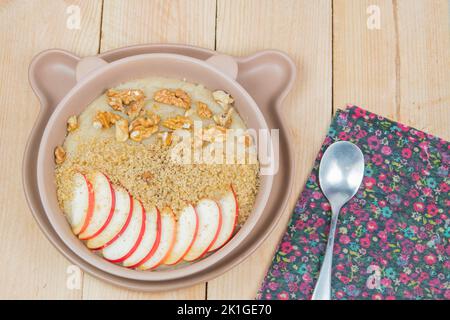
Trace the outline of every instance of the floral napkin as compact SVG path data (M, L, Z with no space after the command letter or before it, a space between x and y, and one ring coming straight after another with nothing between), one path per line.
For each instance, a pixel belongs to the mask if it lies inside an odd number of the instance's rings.
M450 299L450 178L449 174L450 156L450 143L439 138L352 106L337 112L324 143L315 162L314 168L296 205L287 230L281 242L258 295L257 299L310 299L319 271L326 245L331 212L329 204L320 189L318 179L318 168L323 153L330 144L339 140L348 140L360 146L365 158L365 172L363 182L357 194L341 211L337 227L332 269L332 299Z

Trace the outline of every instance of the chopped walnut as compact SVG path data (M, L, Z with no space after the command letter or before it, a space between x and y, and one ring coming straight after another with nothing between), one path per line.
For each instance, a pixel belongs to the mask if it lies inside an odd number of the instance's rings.
M144 106L145 95L143 91L139 89L133 89L119 90L109 89L106 93L108 103L114 110L124 112L132 119L136 117L140 112Z
M109 128L119 120L122 119L120 116L114 113L106 111L98 111L95 116L94 118L93 125L94 127L99 129L102 128Z
M197 104L197 113L199 116L200 117L204 119L208 119L212 117L213 113L212 112L209 108L208 105L202 102L198 101Z
M149 183L151 180L153 176L151 172L147 171L146 171L142 174L142 178L145 182Z
M129 136L131 140L135 141L136 142L140 142L145 139L149 137L154 133L158 131L158 127L157 125L146 128L142 126L138 126L132 129Z
M61 164L65 161L66 157L66 153L64 149L60 146L57 146L54 151L55 161L56 164Z
M78 120L77 116L75 115L71 116L70 116L67 121L67 130L69 133L74 131L79 127Z
M140 126L146 127L146 128L157 125L160 121L160 117L156 114L148 110L147 110L146 114L137 118L131 122L130 126L130 130L131 130L135 127Z
M153 98L157 102L172 105L186 109L186 110L190 108L191 104L191 99L188 94L184 91L180 89L172 90L166 89L162 89L157 91L156 91Z
M193 123L191 119L187 117L178 115L177 117L167 119L162 122L162 125L172 130L181 129L189 129L191 128Z
M227 109L232 103L233 105L234 100L229 94L221 90L218 90L213 92L213 97L215 101L225 109Z
M227 128L229 128L232 122L232 115L234 111L234 109L230 107L222 113L218 115L214 115L213 119L217 125Z
M117 141L121 142L125 142L129 138L128 125L128 121L125 119L121 119L117 121L115 125L115 136Z

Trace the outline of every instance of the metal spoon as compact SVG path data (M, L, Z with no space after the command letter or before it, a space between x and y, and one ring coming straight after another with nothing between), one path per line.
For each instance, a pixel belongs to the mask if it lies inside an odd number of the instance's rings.
M364 172L364 158L362 152L355 144L344 141L334 143L328 147L322 158L319 169L319 180L320 186L324 194L330 203L332 211L331 224L326 250L325 256L313 294L312 300L330 300L331 292L331 282L332 260L335 232L338 217L340 210L357 192L362 181Z

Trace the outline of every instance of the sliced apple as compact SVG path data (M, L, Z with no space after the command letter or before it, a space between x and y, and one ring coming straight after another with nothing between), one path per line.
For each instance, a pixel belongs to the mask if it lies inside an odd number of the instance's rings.
M87 240L95 237L104 230L111 220L115 209L115 195L113 187L108 177L100 172L94 173L91 181L93 186L95 201L92 217L87 227L83 232L78 235L81 240Z
M238 204L237 197L231 185L229 190L218 202L219 206L221 210L222 218L222 225L219 233L215 242L208 251L212 251L216 250L220 248L227 243L232 236L234 230L236 226L238 215Z
M208 199L201 199L195 208L198 215L199 225L197 235L191 247L186 255L185 254L184 260L189 261L193 261L200 258L207 253L210 248L214 243L220 231L222 222L221 211L216 201Z
M74 185L72 197L70 201L66 207L66 212L68 220L74 234L77 235L82 232L86 229L92 217L94 206L95 198L93 189L92 185L85 175L80 173L75 173L73 176L73 185Z
M164 264L171 265L175 264L182 260L187 253L191 247L193 243L197 233L198 227L198 219L197 214L195 208L191 205L189 205L181 211L178 219L176 233L175 242L173 247L169 254L164 261Z
M124 259L123 265L130 268L134 268L148 260L155 252L159 244L161 235L161 220L159 210L155 207L146 212L146 216L145 223L146 223L145 232L141 241L136 251L125 260Z
M115 198L115 209L111 221L105 228L105 229L96 236L92 238L87 241L87 247L91 249L96 250L102 249L106 247L113 242L123 233L131 219L132 214L133 210L133 200L130 194L123 188L119 186L114 186Z
M117 263L121 262L125 260L133 254L139 245L143 237L145 230L145 211L141 203L133 198L133 211L132 215L131 220L126 229L121 236L116 239L115 241L105 248L102 251L104 258L110 262Z
M160 242L156 250L152 256L146 261L142 264L138 266L138 269L143 270L153 269L160 265L163 262L170 252L175 242L176 228L177 227L175 217L171 209L167 208L161 212L161 235Z

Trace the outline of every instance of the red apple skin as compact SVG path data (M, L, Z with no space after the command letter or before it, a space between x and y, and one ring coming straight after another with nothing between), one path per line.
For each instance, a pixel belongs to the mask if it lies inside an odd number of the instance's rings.
M91 220L93 214L95 203L95 195L93 191L93 187L91 183L87 178L85 174L84 174L80 172L78 173L81 174L85 180L88 190L88 207L85 220L83 225L79 232L76 234L80 234L85 231Z
M124 261L125 260L134 253L134 252L138 247L143 237L145 230L145 224L146 226L145 219L145 211L143 206L141 202L140 204L142 209L142 221L143 221L139 234L138 238L136 242L130 251L125 255L121 258L114 260L104 259L106 260L113 263L119 263Z
M211 252L214 252L220 249L227 244L232 237L237 224L239 212L239 207L236 193L234 190L233 186L230 183L230 188L233 194L235 200L236 208L235 220L234 221L233 231L225 242L219 247Z
M160 213L158 208L156 206L157 214L157 233L155 242L153 246L149 252L142 260L135 264L127 267L128 268L132 269L135 268L144 263L149 259L152 257L159 245L161 237L161 218Z
M153 270L160 266L166 258L167 258L175 243L176 231L177 225L175 220L175 216L173 212L172 208L168 207L170 210L172 214L171 216L174 221L175 228L172 236L171 243L170 247L166 254L156 265L149 269L149 270Z
M103 174L105 176L108 182L110 188L111 196L112 194L111 201L111 208L109 213L107 219L101 228L96 232L93 235L83 238L80 237L80 240L87 240L91 239L95 237L99 234L104 230L111 220L115 210L115 194L113 186L109 178L109 177L102 173L100 174Z
M96 251L101 250L105 248L113 243L121 236L128 226L131 220L132 215L133 211L133 204L134 202L132 196L128 193L129 194L130 202L130 210L125 223L119 233L109 241L102 246L101 246L97 248L91 248L91 250Z
M202 254L201 254L195 259L191 261L188 262L191 262L196 261L204 257L208 252L208 251L212 246L217 239L218 236L221 229L222 223L222 214L221 209L217 201L213 200L216 204L219 210L219 222L218 227L216 231L215 235L213 239L209 245L204 251Z
M166 265L171 266L175 265L181 261L182 261L186 254L188 253L192 246L194 242L198 232L199 226L199 220L197 211L194 205L190 204L193 208L195 213L196 219L196 225L195 229L194 236L190 244L182 256L176 261L170 264L166 264Z

